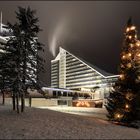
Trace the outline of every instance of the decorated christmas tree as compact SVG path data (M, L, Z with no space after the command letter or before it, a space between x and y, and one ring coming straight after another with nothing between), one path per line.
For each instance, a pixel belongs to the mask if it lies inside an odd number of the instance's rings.
M130 18L127 23L124 34L124 41L120 56L121 56L120 64L119 69L119 73L120 75L117 82L116 82L113 90L110 94L109 99L108 97L108 102L106 107L108 111L108 115L107 116L109 119L110 120L120 123L125 124L130 124L136 120L137 120L138 114L137 108L138 109L139 108L139 104L140 100L139 101L140 95L140 42L137 37L137 32L136 27L132 22L131 18Z

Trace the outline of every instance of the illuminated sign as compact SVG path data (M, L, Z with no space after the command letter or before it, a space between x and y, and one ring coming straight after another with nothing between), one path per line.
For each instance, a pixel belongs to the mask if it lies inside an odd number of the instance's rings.
M76 104L77 107L90 107L90 105L88 101L78 101Z

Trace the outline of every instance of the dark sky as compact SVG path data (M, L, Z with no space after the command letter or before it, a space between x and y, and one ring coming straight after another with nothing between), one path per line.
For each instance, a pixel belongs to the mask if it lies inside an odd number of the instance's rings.
M39 35L39 40L45 44L45 52L43 55L44 59L46 60L45 65L46 72L41 74L41 80L49 86L50 84L50 68L51 60L55 58L50 51L51 49L55 55L55 57L58 52L58 47L61 46L72 53L84 59L94 65L108 72L112 73L117 74L117 68L119 64L119 52L120 54L123 38L123 34L126 23L129 17L132 16L133 20L139 31L140 29L140 1L79 1L26 1L0 1L0 9L3 13L3 23L8 23L6 21L15 22L15 15L14 11L17 10L17 6L25 7L29 6L33 9L37 10L37 15L40 21L39 23L43 31Z

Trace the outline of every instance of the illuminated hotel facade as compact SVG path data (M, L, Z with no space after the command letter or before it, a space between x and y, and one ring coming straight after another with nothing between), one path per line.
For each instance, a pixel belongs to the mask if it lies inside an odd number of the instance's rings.
M89 64L85 61L72 54L64 49L60 47L59 52L55 59L51 61L51 87L54 88L60 88L73 90L89 92L93 92L93 91L96 93L93 98L96 99L102 99L107 96L108 96L109 92L109 91L112 87L114 83L118 78L119 75L113 75L102 70L101 70L98 68ZM95 87L97 89L96 92L94 91Z

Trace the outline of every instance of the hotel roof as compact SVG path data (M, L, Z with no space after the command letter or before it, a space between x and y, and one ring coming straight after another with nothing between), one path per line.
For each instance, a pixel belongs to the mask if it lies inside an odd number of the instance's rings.
M65 51L73 56L78 59L80 59L78 60L84 63L89 67L96 71L98 73L105 78L116 77L120 76L119 75L115 75L107 72L103 70L102 70L96 66L91 64L88 62L84 60L78 56L78 57L74 55L68 51L64 49L61 47L59 48L64 50L65 50ZM58 55L59 57L59 54Z

